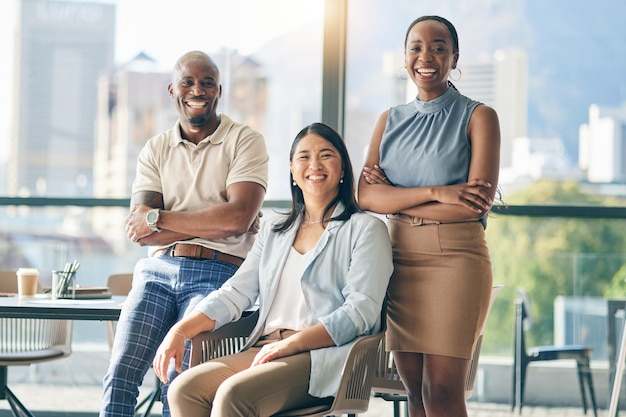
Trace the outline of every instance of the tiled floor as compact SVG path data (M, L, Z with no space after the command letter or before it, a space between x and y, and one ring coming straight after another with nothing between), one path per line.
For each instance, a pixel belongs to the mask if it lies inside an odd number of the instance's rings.
M15 393L34 413L38 417L60 417L67 416L94 417L98 414L101 392L100 387L93 386L75 387L65 387L31 384L20 384L13 387ZM516 417L517 413L512 413L509 406L504 404L497 404L468 402L468 417ZM585 417L581 408L562 408L524 407L522 417ZM393 405L379 398L373 398L370 404L370 408L367 413L360 415L364 417L393 417ZM0 401L0 417L8 417L9 413L6 401ZM156 416L160 415L160 403L156 403L151 414ZM599 410L599 416L606 416L606 410ZM147 389L142 389L142 397L148 393ZM401 416L404 417L404 408L401 408ZM590 412L587 417L593 416Z
M37 417L95 417L99 411L101 399L101 379L105 372L108 359L108 352L86 352L76 351L67 359L26 367L12 367L9 371L9 386L25 405L32 410ZM470 401L468 407L469 417L516 417L507 404L478 403ZM564 408L524 407L522 417L584 417L582 408ZM368 411L362 417L393 417L393 404L378 398L373 398ZM146 384L141 389L141 399L154 388L154 376L150 373L146 379ZM0 417L10 417L8 402L0 399ZM160 415L160 403L156 403L152 415ZM606 415L606 410L598 410L599 417ZM403 417L404 410L402 406L401 413ZM620 412L624 417L626 412Z
M99 387L90 386L80 387L67 387L32 385L16 385L13 390L34 413L38 417L95 417L98 413L101 392ZM511 413L509 405L499 404L468 402L468 417L517 417L517 413ZM522 417L581 417L585 416L580 408L562 408L524 407ZM364 414L360 415L364 417L393 417L393 405L379 398L373 398L370 404L370 409ZM0 417L9 417L8 406L5 401L0 401ZM160 415L160 403L156 403L151 414L155 416ZM599 416L606 416L606 410L599 410ZM404 417L404 408L401 408L401 416ZM149 392L144 389L143 394ZM586 417L592 416L591 413Z

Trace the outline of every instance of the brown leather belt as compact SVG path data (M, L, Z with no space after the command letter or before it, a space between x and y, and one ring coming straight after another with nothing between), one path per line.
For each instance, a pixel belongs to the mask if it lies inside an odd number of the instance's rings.
M395 214L391 214L386 216L389 220L394 220L408 224L412 226L437 225L467 223L476 222L480 222L480 219L476 220L458 221L449 221L451 222L433 220L417 217L407 215L399 213Z
M407 215L399 213L397 214L393 214L387 215L387 218L403 222L411 225L412 226L417 226L437 224L441 224L444 222L439 221L422 218Z
M244 259L196 244L189 244L179 243L162 250L156 253L162 253L169 256L178 257L186 257L200 259L208 259L220 261L232 264L238 267L241 265Z

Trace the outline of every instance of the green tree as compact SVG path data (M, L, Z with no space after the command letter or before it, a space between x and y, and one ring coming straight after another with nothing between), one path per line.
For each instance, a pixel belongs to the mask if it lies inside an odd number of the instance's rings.
M514 321L514 301L516 297L516 287L524 288L530 296L535 323L528 344L553 344L554 302L556 296L605 296L613 285L622 267L621 285L626 275L626 237L623 232L626 228L626 220L511 216L499 214L491 214L486 232L494 269L494 283L503 283L505 287L495 303L486 329L484 351L493 354L508 356L512 355ZM599 196L584 192L580 185L573 181L540 181L502 198L507 205L595 205L605 206L626 204L624 200ZM626 285L615 289L626 296Z
M606 288L604 295L607 298L626 298L626 262L615 274L609 285Z

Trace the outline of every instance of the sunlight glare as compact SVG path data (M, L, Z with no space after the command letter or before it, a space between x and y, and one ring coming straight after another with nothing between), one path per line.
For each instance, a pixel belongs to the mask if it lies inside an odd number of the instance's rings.
M283 35L312 20L319 20L323 13L324 0L229 0L211 1L183 0L155 2L151 0L118 1L117 6L116 63L124 63L143 51L156 60L159 65L169 68L177 58L187 51L197 49L211 52L223 49L233 49L244 55L251 54L273 38Z

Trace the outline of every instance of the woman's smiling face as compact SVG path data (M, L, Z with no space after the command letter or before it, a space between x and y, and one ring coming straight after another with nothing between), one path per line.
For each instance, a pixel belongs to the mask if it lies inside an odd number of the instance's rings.
M451 34L445 24L434 20L424 20L414 25L408 33L405 51L405 65L409 76L418 88L420 100L426 101L437 97L447 90L448 84L448 78L450 71L456 67L459 54L455 51Z
M316 134L308 134L301 139L297 145L291 162L290 167L294 180L302 192L305 199L316 196L326 198L333 198L338 194L339 186L339 182L343 175L342 161L339 151L327 140Z

